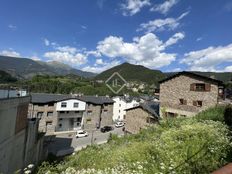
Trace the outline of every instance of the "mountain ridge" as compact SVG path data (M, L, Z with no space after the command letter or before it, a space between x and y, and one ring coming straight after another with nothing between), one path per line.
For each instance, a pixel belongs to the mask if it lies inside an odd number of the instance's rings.
M58 62L52 61L54 62L49 62L35 61L31 59L27 58L20 58L5 56L1 56L0 54L0 70L2 70L10 74L15 77L19 78L20 79L27 79L32 77L35 75L62 75L73 74L78 75L84 77L94 77L95 75L94 73L82 71L71 67L68 65Z

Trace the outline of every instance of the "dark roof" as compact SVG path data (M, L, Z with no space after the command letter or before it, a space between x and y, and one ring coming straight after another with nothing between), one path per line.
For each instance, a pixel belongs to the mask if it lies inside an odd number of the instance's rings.
M190 77L200 78L210 81L211 81L218 84L218 85L222 85L223 83L222 81L218 80L205 76L195 73L186 71L181 71L183 72L180 72L171 76L168 77L158 82L160 83L160 84L172 79L181 75L192 76Z
M140 100L140 98L139 97L127 96L116 96L118 97L125 101L126 102L131 102L132 100L136 100L138 103Z
M114 102L111 98L104 96L80 96L76 98L83 101L85 101L86 103L101 104L113 104Z
M114 101L108 97L102 96L77 96L77 97L70 95L53 94L39 93L32 93L31 96L31 103L53 103L64 100L71 99L77 99L88 103L99 104L109 104L114 103Z
M61 100L67 99L71 97L71 95L54 94L40 93L31 93L31 103L53 103L58 101Z
M141 108L151 114L153 114L151 115L159 119L160 118L159 115L159 105L158 103L149 101L150 102L140 103L141 104L137 106L132 108L126 109L126 111L132 110L137 108Z
M146 101L151 101L155 99L159 99L160 98L154 95L154 96L143 95L145 96L140 96L140 98Z

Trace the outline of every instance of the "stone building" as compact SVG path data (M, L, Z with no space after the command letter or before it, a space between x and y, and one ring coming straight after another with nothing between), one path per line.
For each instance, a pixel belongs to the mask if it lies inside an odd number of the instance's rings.
M219 100L223 98L223 84L221 81L200 75L195 73L183 71L167 78L161 81L160 82L160 113L162 117L192 116L201 111L214 106L218 104Z
M114 101L108 97L102 96L73 96L69 95L49 94L31 93L32 98L31 103L29 109L29 113L34 117L40 118L39 130L45 132L48 134L52 134L57 131L68 131L75 130L80 128L85 129L93 129L103 126L112 124L113 110L113 105ZM84 108L74 107L74 103L79 103L78 106L83 106ZM68 106L66 107L61 107L62 102Z
M128 133L136 134L137 133L142 129L153 124L158 122L160 117L159 116L159 104L154 102L146 102L144 103L140 103L140 105L132 108L126 109L125 126L125 131Z
M42 93L31 93L31 100L29 106L29 117L34 118L38 118L40 119L39 124L39 131L44 132L45 132L48 134L53 134L56 128L57 124L57 118L56 105L57 101L62 100L69 98L71 98L71 95L50 94Z
M19 97L5 98L1 98L0 101L0 162L0 173L8 174L12 174L16 171L22 171L28 164L32 164L36 165L42 160L46 157L46 152L43 148L43 141L44 135L38 133L38 120L34 119L27 119L28 113L28 105L30 100L30 96L17 96Z

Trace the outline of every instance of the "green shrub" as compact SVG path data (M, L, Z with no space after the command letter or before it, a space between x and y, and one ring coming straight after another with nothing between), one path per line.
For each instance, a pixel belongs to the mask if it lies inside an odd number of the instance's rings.
M224 114L225 106L215 106L217 107L210 108L206 110L201 112L194 117L195 118L198 120L210 120L224 122Z
M225 109L224 114L224 119L226 124L230 127L232 127L232 105L228 105Z
M163 173L184 173L188 174L195 173L209 173L220 167L226 163L226 157L231 146L228 134L228 129L223 123L206 120L210 117L207 116L205 120L191 119L174 119L171 121L163 121L158 125L142 130L138 135L128 135L121 138L113 137L109 143L102 145L98 145L90 146L72 156L66 158L63 163L51 166L47 164L40 167L38 173L45 173L48 171L60 173L79 173L88 174L103 173L107 174L116 173L142 173L146 174Z

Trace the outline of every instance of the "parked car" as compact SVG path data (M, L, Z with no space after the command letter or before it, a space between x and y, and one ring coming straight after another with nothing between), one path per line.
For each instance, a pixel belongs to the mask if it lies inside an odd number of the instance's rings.
M100 132L106 133L104 132L108 132L114 129L113 128L112 126L105 126L100 129L102 131Z
M88 135L88 133L86 131L82 130L78 130L76 133L76 138L87 137Z
M116 128L123 127L124 126L124 122L120 121L116 122L115 126Z

